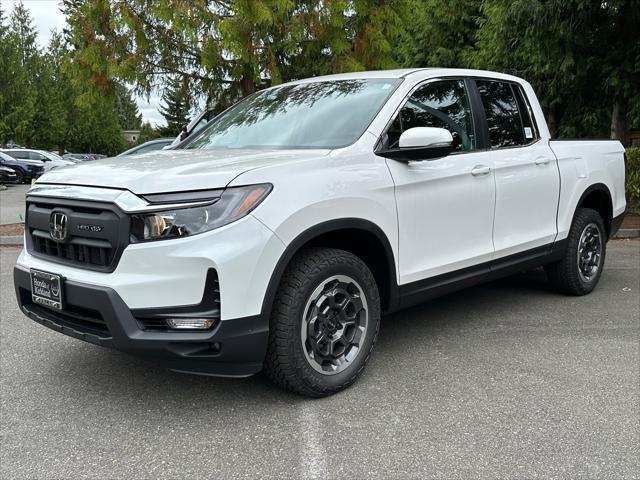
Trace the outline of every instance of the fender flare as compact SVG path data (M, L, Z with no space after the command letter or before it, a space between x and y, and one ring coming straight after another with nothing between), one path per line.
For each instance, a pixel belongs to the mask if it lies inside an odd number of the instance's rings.
M611 209L611 218L603 218L603 221L608 232L606 233L610 234L613 220L613 199L610 191L608 187L603 183L595 183L586 188L580 197L574 209L574 214L572 218L573 219L577 210L583 202L590 194L598 191L603 192L607 195Z
M313 226L302 232L289 243L280 257L271 275L262 303L261 315L268 324L275 295L285 270L296 253L307 243L317 237L327 233L342 230L362 230L375 236L382 245L385 251L386 262L388 267L390 287L388 311L395 310L399 302L398 297L398 290L396 274L396 261L389 239L380 227L371 221L359 218L341 218L327 221Z

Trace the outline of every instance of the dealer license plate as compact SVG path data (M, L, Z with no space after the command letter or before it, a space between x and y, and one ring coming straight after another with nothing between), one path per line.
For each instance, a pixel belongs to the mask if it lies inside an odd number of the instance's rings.
M32 299L34 303L40 304L55 309L62 310L63 306L62 277L58 275L46 272L31 269L31 283Z

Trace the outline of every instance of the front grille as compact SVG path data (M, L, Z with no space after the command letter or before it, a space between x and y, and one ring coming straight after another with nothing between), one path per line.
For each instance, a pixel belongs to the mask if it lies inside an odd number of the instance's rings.
M51 261L99 271L113 271L122 252L129 242L129 217L118 209L115 205L73 200L49 199L33 197L27 199L27 214L25 228L27 235L27 250L32 254ZM59 213L66 216L66 235L61 239L53 239L52 234L52 216Z
M85 264L102 267L107 267L111 262L113 258L113 249L108 241L85 239L77 237L72 239L68 244L55 242L50 237L49 233L35 229L30 232L33 238L33 247L35 252L49 256L54 256L61 260L76 263Z

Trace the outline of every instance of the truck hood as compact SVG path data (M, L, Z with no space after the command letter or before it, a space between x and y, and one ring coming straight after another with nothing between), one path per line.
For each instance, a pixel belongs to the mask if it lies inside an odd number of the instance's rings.
M39 179L37 183L93 186L126 189L136 194L145 194L178 191L184 191L225 187L237 176L249 170L296 160L302 160L326 156L331 150L263 150L228 149L214 150L182 150L160 150L144 154L110 158L81 163L48 172Z

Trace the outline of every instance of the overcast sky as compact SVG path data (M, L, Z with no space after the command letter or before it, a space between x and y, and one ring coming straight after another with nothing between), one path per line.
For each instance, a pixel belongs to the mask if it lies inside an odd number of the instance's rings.
M65 25L65 16L60 12L61 2L57 0L24 0L23 3L29 9L34 20L38 35L38 42L40 46L46 47L51 37L51 31L54 29L61 31ZM159 102L158 96L154 94L150 98L148 103L145 98L137 98L138 106L144 120L150 122L154 125L165 123L163 118L157 110ZM15 4L20 2L17 0L0 0L4 12L6 16L10 15Z

